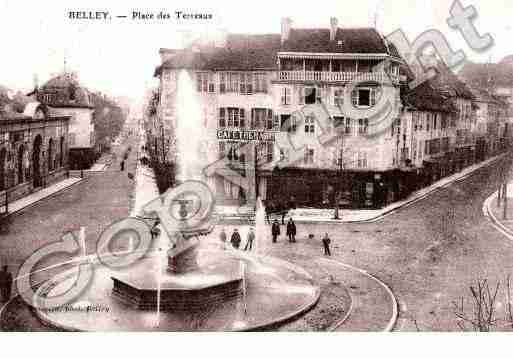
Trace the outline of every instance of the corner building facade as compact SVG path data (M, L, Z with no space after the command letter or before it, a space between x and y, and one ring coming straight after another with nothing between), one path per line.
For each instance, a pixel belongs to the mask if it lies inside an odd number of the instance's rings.
M385 94L400 111L400 82L405 81L405 65L393 44L386 41L376 30L369 28L340 28L335 18L331 19L329 28L311 29L295 29L289 18L282 20L282 34L252 35L228 34L222 43L198 46L182 50L160 49L161 64L154 73L160 80L157 117L163 136L174 131L177 121L187 121L177 117L176 106L180 72L186 71L194 83L202 126L202 144L198 150L205 166L221 160L227 171L216 170L209 180L219 202L229 204L254 204L257 196L275 205L291 202L298 206L333 207L337 200L342 207L361 208L377 208L408 195L402 189L403 173L395 158L396 145L391 126L401 114L392 112L383 114L383 118L368 118L363 110L373 109ZM372 128L379 122L390 123L378 132ZM176 147L170 146L170 157L176 152ZM354 111L347 112L348 104Z

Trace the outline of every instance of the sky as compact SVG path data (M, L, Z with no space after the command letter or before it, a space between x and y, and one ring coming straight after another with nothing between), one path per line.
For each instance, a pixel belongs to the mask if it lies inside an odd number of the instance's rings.
M292 18L294 27L328 27L330 17L338 17L340 27L367 27L376 24L379 31L386 35L399 28L405 32L411 41L422 32L431 29L437 29L445 35L454 50L462 49L469 60L476 62L498 61L505 56L513 53L513 2L509 0L461 1L463 6L473 5L479 14L473 23L481 34L490 33L495 41L494 47L483 53L476 53L469 48L458 31L451 29L446 23L452 2L448 0L317 0L313 1L285 0L232 1L222 0L131 0L119 1L95 0L48 1L0 0L0 84L16 90L32 89L36 75L40 85L65 68L69 71L76 71L80 82L91 89L101 91L114 96L142 97L147 87L154 85L153 71L160 62L158 48L178 48L184 45L184 39L191 33L211 36L221 29L238 33L280 33L280 19L285 16ZM91 11L109 11L113 16L111 21L69 20L68 11ZM161 11L173 15L172 20L132 20L132 11L157 14ZM212 14L212 20L178 20L174 18L175 11ZM115 15L127 15L129 18L116 18Z

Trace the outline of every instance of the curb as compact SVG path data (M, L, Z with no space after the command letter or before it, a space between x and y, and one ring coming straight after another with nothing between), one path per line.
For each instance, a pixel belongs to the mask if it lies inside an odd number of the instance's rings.
M464 180L473 175L478 171L491 165L502 158L506 154L500 154L494 158L488 159L491 161L477 168L476 168L470 172L442 185L435 187L418 197L413 198L394 208L384 211L378 215L366 219L358 220L347 220L349 221L328 219L320 220L313 220L303 219L296 217L294 221L297 223L310 224L357 224L374 223L396 212L420 201L437 191L445 188L453 184ZM245 218L237 217L226 217L221 220L232 221L245 221Z
M358 272L368 277L372 280L376 282L383 287L391 299L392 303L392 315L388 323L383 332L391 332L395 326L398 318L398 303L396 298L392 291L386 284L376 277L365 270L353 266L345 263L330 259L323 258L319 258L320 261L325 261L330 262L333 264L340 265L350 269ZM349 317L352 310L352 302L350 310L348 314L339 325L331 330L333 330L342 324Z
M20 214L25 210L30 208L36 205L42 201L52 198L64 191L74 186L79 183L81 183L87 179L86 177L82 178L81 178L77 181L46 196L23 207L15 211L7 213L4 218L7 218L11 216L16 214Z
M507 237L511 241L513 241L513 231L502 224L499 219L497 219L490 207L493 200L497 195L499 191L494 191L483 203L482 210L485 217L489 219L491 223L495 228L497 230Z

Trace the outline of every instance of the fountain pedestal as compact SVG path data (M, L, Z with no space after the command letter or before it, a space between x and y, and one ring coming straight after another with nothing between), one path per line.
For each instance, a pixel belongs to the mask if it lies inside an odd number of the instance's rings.
M167 252L167 269L159 275L160 267L156 272L154 268L146 267L142 270L134 271L125 276L111 277L113 281L112 295L133 308L148 310L155 310L158 305L158 298L160 298L160 310L172 312L195 311L200 311L238 297L243 293L243 276L239 261L217 262L206 265L200 265L199 257L199 240L194 237L185 239L180 235L174 247Z

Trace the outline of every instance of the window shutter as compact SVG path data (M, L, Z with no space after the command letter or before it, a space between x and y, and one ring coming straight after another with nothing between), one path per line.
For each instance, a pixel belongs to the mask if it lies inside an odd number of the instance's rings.
M240 115L240 126L241 128L245 128L246 127L245 124L245 110L242 108L241 107L239 111Z
M219 127L224 127L226 126L225 113L225 108L221 107L219 110Z
M351 100L353 105L356 106L358 105L358 92L357 90L353 90L351 94Z
M278 130L276 131L280 130L280 122L279 117L278 115L274 115L273 120L273 130Z

